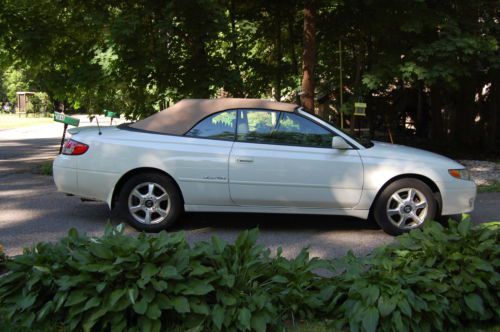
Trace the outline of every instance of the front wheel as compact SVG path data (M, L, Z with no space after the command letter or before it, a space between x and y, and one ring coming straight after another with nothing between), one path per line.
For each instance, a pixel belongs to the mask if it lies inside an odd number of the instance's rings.
M171 179L163 175L155 173L143 173L134 176L125 183L120 193L117 207L120 214L130 225L139 230L150 232L156 232L165 229L174 223L182 212L182 200L178 189Z
M435 218L437 210L437 205L431 190L426 184L419 180L415 179L402 179L389 184L382 192L375 203L374 210L374 216L376 221L385 232L392 235L399 235L414 229L422 227L426 220Z

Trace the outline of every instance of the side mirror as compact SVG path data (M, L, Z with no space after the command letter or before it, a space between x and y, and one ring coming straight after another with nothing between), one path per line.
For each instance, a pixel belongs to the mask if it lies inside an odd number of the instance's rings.
M338 136L334 136L332 139L332 148L342 150L352 149L352 148L342 137Z

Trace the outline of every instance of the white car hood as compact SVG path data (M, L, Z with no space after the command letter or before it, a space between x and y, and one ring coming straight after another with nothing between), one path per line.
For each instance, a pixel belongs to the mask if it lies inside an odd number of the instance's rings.
M420 163L436 165L441 165L450 168L464 168L464 166L453 160L447 157L434 153L419 149L401 145L373 141L374 146L370 148L359 150L361 157L388 159L394 160L409 161L416 163Z

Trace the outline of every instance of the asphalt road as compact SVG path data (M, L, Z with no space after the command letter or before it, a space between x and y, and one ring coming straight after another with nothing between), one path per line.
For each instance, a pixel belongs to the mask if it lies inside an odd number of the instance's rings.
M102 234L107 221L111 219L115 225L119 222L110 212L104 203L94 202L82 202L76 197L69 197L57 191L51 177L37 174L38 167L45 160L50 160L56 156L62 127L59 123L53 125L7 130L0 130L0 242L9 256L21 253L23 248L41 241L53 241L67 234L68 230L73 227L82 232L95 235ZM183 216L171 231L184 231L189 241L208 240L215 234L229 241L233 241L239 232L259 226L261 235L259 241L273 250L282 247L284 255L291 257L297 255L303 247L309 246L311 255L325 258L343 256L349 249L359 254L364 254L376 247L394 240L369 222L352 218L325 216L291 215L229 214L191 213ZM479 194L472 217L475 223L496 220L500 220L500 193ZM131 234L136 231L127 226L126 232Z

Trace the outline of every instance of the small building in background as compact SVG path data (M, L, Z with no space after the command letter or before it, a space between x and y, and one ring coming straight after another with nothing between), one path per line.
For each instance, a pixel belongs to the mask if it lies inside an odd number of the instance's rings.
M26 92L20 91L22 92L16 92L16 112L21 113L27 113L29 109L29 99L35 95L35 92Z

